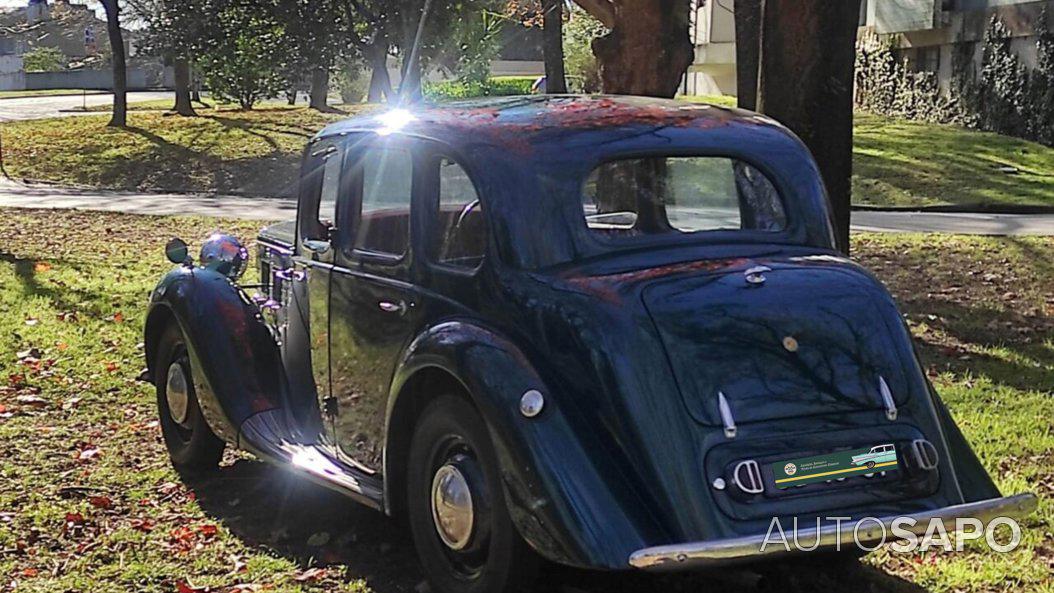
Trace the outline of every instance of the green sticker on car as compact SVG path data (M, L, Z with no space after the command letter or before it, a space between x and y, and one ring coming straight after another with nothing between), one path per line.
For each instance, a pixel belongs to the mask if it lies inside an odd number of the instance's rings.
M887 443L865 448L842 451L830 454L797 459L771 464L776 486L782 489L795 486L839 479L852 476L892 470L898 468L898 463L895 444Z

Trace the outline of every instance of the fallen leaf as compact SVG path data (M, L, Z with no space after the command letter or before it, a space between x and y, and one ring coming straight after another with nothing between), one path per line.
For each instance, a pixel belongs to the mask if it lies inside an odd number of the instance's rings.
M144 519L137 518L130 520L130 526L135 530L146 533L151 532L154 528L156 524L154 520L147 518Z
M35 568L30 567L22 570L22 576L26 578L33 578L39 575L39 570Z
M95 496L89 497L89 501L91 505L97 508L104 509L111 509L113 505L112 501L108 496Z
M34 271L38 273L46 272L52 269L51 263L43 262L37 262L34 266Z
M105 368L107 372L115 372L119 367L117 363L112 361L109 361L105 363Z
M327 572L325 568L320 568L316 567L314 568L310 568L303 571L294 576L294 580L301 582L312 582L321 580L327 576Z
M76 458L80 461L89 461L99 456L101 451L98 448L89 446L81 450L77 453Z
M211 589L207 587L196 587L192 585L186 580L180 580L176 582L177 593L208 593Z
M47 400L37 395L30 395L20 395L16 397L16 402L25 405L36 407L43 407L47 405Z

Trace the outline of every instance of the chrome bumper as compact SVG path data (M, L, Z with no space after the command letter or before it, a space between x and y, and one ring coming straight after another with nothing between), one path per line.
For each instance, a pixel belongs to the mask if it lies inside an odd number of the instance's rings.
M631 555L628 563L633 567L654 571L690 569L788 554L783 543L772 543L779 532L775 533L763 550L766 534L699 542L651 547L639 550ZM924 536L932 518L940 519L949 533L955 531L955 520L961 518L975 518L985 522L997 517L1025 517L1037 508L1037 498L1032 494L1021 494L1013 496L986 500L947 507L904 516L916 520L913 526L898 525L898 529ZM811 547L819 539L818 548L830 548L837 545L854 546L854 523L846 521L839 526L833 524L797 530L798 540L804 546ZM885 532L887 541L893 541L889 533L891 523L902 516L889 516L867 521L860 525L858 537L862 544L880 542ZM789 526L783 525L789 541Z

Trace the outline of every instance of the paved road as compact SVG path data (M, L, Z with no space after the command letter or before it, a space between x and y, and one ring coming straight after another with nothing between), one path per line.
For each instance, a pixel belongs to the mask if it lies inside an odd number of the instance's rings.
M85 114L67 110L82 108L85 103L88 107L112 104L113 98L112 94L90 94L86 96L79 95L65 96L47 96L0 99L0 121L28 120L79 115ZM128 102L146 101L158 99L166 99L172 97L171 92L128 92Z
M24 185L0 179L0 206L35 208L71 208L159 215L181 214L261 220L289 219L295 216L295 201L283 198L258 198L193 194L164 194L71 189L40 185ZM853 214L853 230L891 232L940 232L991 235L1039 235L1054 236L1054 215L1008 215L961 213L896 212L858 211Z

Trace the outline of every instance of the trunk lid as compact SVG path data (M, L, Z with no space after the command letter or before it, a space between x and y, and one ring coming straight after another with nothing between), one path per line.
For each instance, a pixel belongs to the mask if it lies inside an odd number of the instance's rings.
M906 401L908 391L901 340L909 339L893 303L883 288L848 262L826 258L766 263L762 281L747 276L749 266L656 282L642 292L643 301L666 350L678 386L693 419L706 425L721 426L722 416L718 393L724 395L736 424L851 411L889 409L879 384L886 382L897 405Z

